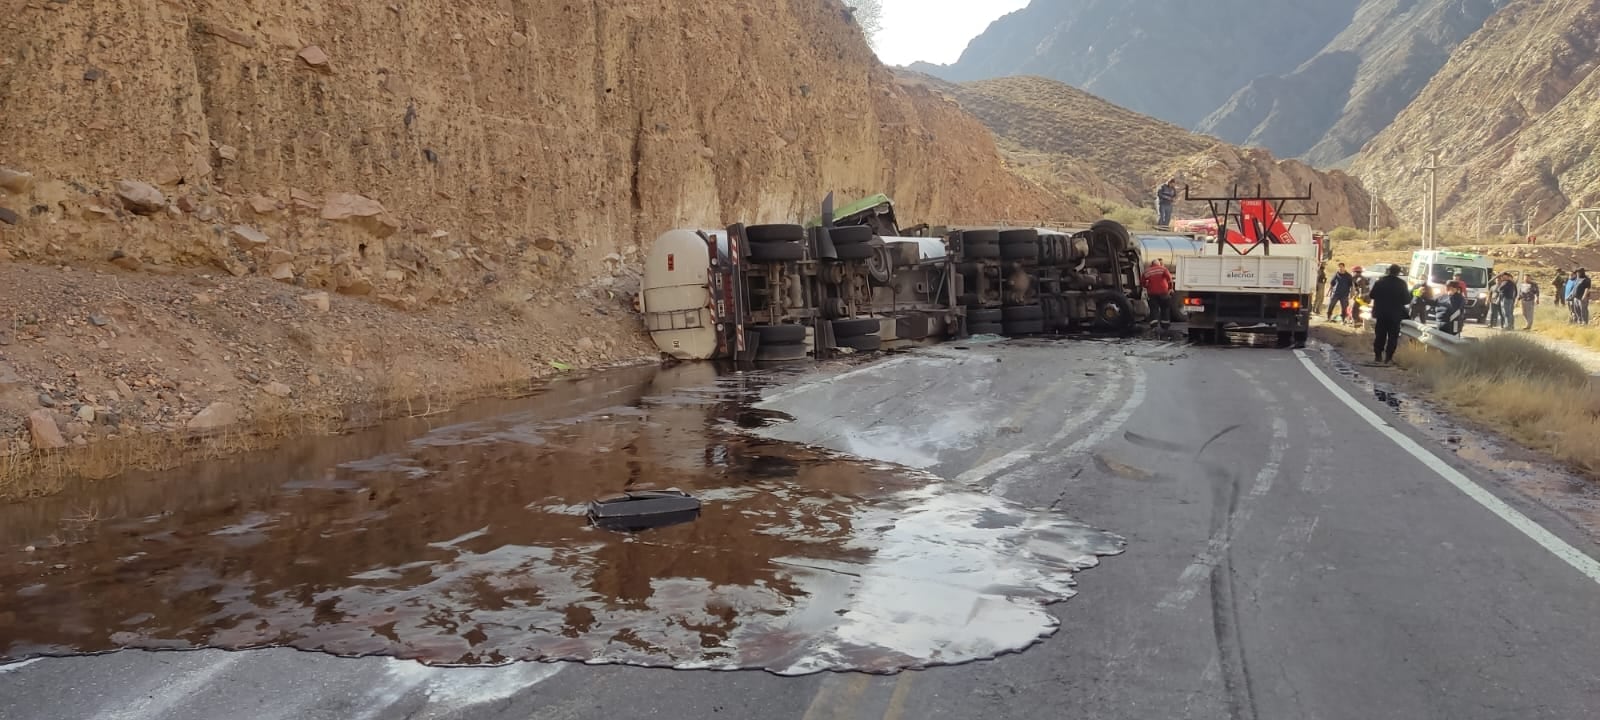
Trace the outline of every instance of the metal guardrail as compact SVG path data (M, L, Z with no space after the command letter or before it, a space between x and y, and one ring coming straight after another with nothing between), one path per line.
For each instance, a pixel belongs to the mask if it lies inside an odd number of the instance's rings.
M1443 332L1436 327L1424 325L1413 320L1403 320L1401 333L1405 336L1423 343L1430 347L1441 351L1448 355L1454 355L1475 339Z

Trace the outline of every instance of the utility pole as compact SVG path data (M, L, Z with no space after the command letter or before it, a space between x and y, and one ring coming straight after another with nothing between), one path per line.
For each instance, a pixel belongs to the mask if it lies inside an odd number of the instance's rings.
M1436 234L1437 178L1438 163L1438 150L1430 150L1428 165L1423 168L1428 174L1426 191L1424 219L1423 244L1424 249L1434 249Z
M1377 219L1378 221L1377 199L1371 190L1369 190L1369 197L1368 240L1369 245L1375 245Z

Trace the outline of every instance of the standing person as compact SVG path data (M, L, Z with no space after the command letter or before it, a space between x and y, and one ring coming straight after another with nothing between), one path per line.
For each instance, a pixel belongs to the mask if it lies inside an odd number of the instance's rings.
M1491 328L1498 328L1502 326L1503 306L1500 295L1500 287L1504 280L1503 276L1496 276L1489 284L1487 301L1490 307L1487 322L1487 326Z
M1453 283L1447 286L1447 294L1443 301L1444 309L1440 319L1440 327L1441 331L1455 335L1461 334L1465 320L1465 300L1460 286Z
M1143 273L1143 283L1151 310L1151 325L1158 324L1164 332L1170 328L1172 308L1171 296L1173 285L1173 278L1162 259L1157 259L1150 264Z
M1559 305L1566 302L1565 288L1568 281L1568 273L1563 269L1558 269L1557 273L1552 284L1552 302Z
M1512 274L1504 271L1499 277L1495 299L1502 322L1501 327L1505 330L1515 330L1514 320L1516 303L1519 295L1519 291Z
M1577 307L1578 324L1588 325L1590 320L1589 309L1591 285L1591 281L1588 277L1586 269L1579 267L1576 272L1579 279L1574 292L1574 301Z
M1373 304L1372 315L1375 330L1374 349L1375 363L1392 363L1400 334L1401 325L1407 316L1411 301L1411 293L1404 279L1400 277L1401 269L1399 265L1389 265L1385 275L1373 284L1370 291L1370 298Z
M1169 228L1171 223L1173 214L1173 208L1177 197L1176 178L1171 178L1157 189L1156 194L1157 198L1158 214L1157 226L1161 228Z
M1325 262L1318 262L1318 268L1317 283L1313 308L1322 308L1325 295L1325 291L1328 281Z
M1371 280L1364 275L1364 268L1357 266L1352 269L1353 277L1353 301L1351 311L1351 315L1354 326L1358 328L1363 326L1362 308L1370 302L1370 294Z
M1563 297L1569 311L1569 324L1577 324L1579 320L1578 311L1575 294L1580 279L1576 270L1568 278L1563 290Z
M1329 300L1326 312L1327 320L1331 322L1333 318L1334 309L1336 305L1340 308L1341 323L1348 314L1350 294L1354 284L1354 277L1346 269L1344 263L1338 263L1335 273L1329 284Z
M1524 273L1521 283L1518 288L1518 299L1521 304L1526 326L1524 330L1531 330L1535 315L1535 311L1539 296L1539 287L1530 274Z

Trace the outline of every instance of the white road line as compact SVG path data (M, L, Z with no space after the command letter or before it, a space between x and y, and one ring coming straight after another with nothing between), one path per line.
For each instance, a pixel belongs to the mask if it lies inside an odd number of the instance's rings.
M1353 410L1356 414L1397 445L1458 489L1547 550L1595 582L1600 584L1600 562L1566 542L1480 486L1402 433L1358 401L1337 384L1312 361L1304 351L1296 350L1295 354L1312 375L1336 397Z

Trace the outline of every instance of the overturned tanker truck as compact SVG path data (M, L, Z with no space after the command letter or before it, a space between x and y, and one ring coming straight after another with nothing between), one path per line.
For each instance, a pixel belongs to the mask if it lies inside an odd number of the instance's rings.
M1140 283L1142 261L1139 245L1121 224L1105 220L1077 229L900 227L890 198L879 194L835 211L829 194L820 217L809 224L731 225L722 229L677 229L661 234L649 251L640 302L647 329L662 353L681 359L729 359L743 361L790 361L921 345L981 334L1024 336L1077 332L1129 334L1150 314Z

